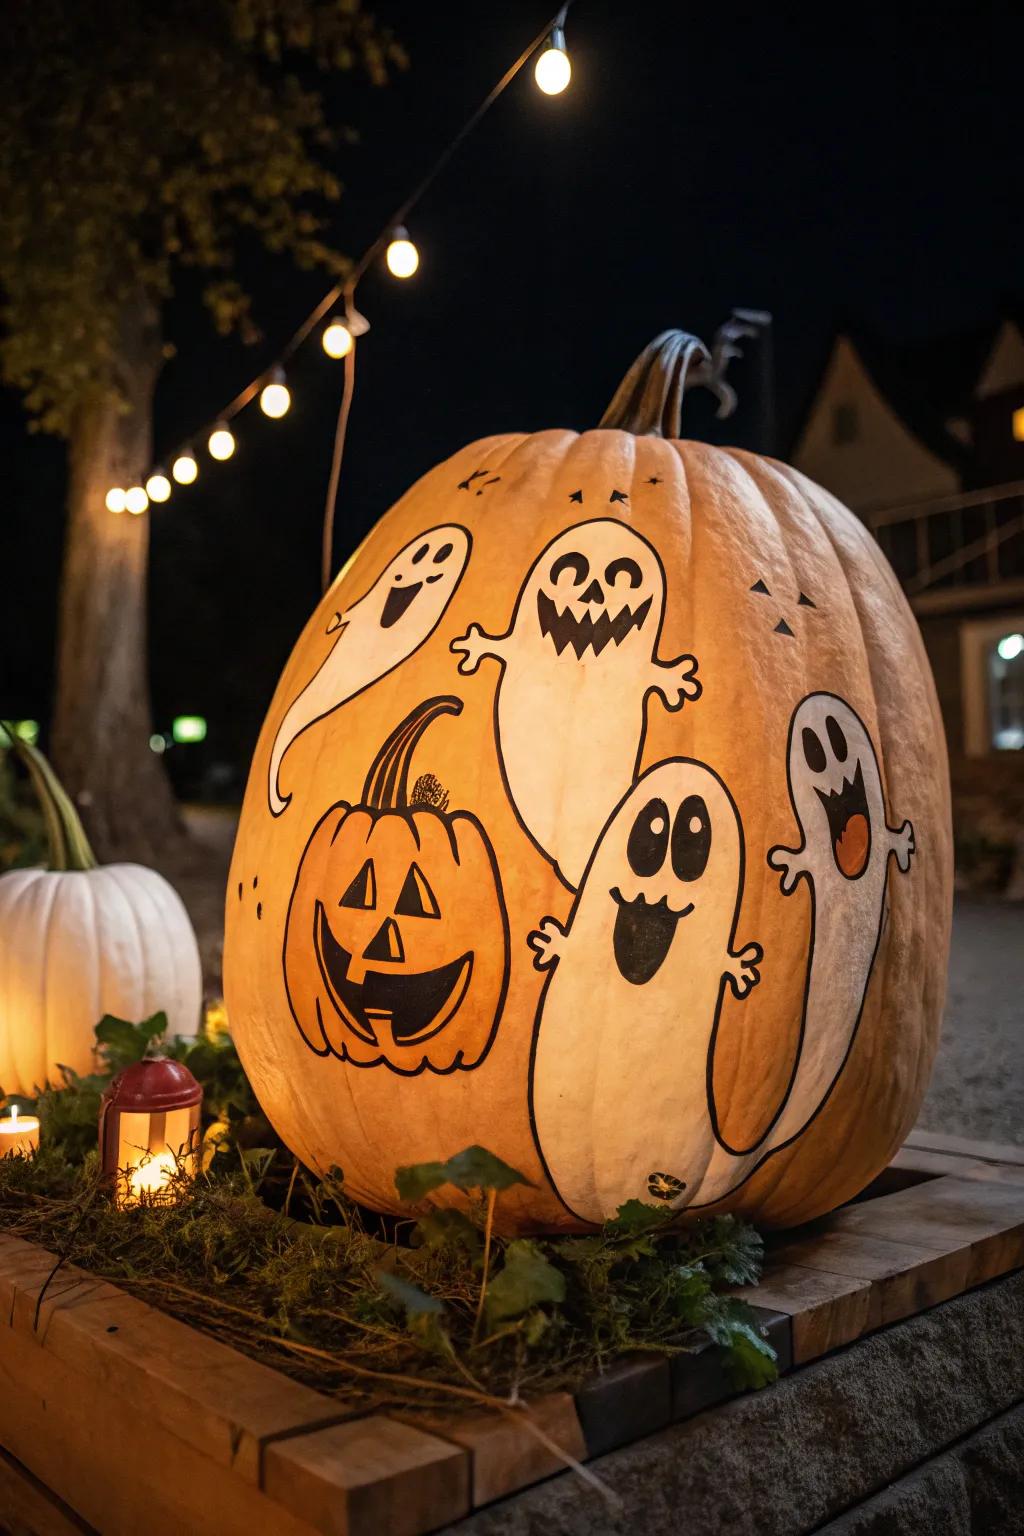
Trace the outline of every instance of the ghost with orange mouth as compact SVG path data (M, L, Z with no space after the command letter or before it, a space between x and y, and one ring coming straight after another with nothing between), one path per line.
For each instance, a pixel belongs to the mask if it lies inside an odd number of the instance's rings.
M326 634L338 636L317 671L288 707L275 735L268 768L268 802L272 814L279 817L292 799L280 786L281 765L289 748L298 736L394 669L423 644L435 630L459 584L470 553L470 534L459 525L443 525L419 534L397 553L363 596L343 610L336 611L326 626Z
M617 793L636 776L644 749L647 698L656 692L671 712L700 696L696 659L689 654L662 661L657 655L666 598L664 570L656 550L635 530L615 519L601 518L570 527L548 544L526 574L507 632L488 636L477 623L450 645L461 657L459 672L471 674L487 656L502 664L494 711L499 763L519 824L569 888L575 890Z
M768 852L768 865L781 872L782 893L791 894L802 877L808 880L812 902L811 934L800 1051L784 1105L759 1149L760 1157L787 1144L802 1132L822 1107L844 1066L859 1024L883 924L890 855L902 873L909 871L916 844L912 824L906 819L898 829L888 826L878 758L866 728L851 706L834 694L818 691L801 700L790 723L787 766L790 794L802 837L800 848L774 847Z
M735 938L743 886L743 833L737 809L724 783L710 768L692 760L675 757L649 768L616 807L596 845L565 928L548 916L529 938L537 968L549 972L538 1010L531 1067L531 1111L536 1141L549 1176L562 1202L576 1217L599 1224L630 1198L686 1200L714 1152L706 1080L710 1047L726 985L741 999L757 984L762 951L756 942L737 949Z

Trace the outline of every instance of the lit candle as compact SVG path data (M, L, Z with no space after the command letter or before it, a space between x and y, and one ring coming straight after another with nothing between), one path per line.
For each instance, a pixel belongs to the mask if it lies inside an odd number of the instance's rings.
M177 1164L175 1156L169 1151L163 1151L151 1155L132 1170L129 1177L128 1202L138 1201L142 1195L152 1196L164 1191L175 1171Z
M19 1115L17 1104L12 1104L9 1116L0 1118L0 1156L27 1155L38 1149L40 1120L33 1116Z

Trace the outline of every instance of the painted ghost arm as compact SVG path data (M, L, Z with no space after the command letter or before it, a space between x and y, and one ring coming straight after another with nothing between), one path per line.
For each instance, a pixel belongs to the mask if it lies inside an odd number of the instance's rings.
M914 831L912 823L906 819L898 830L886 826L889 850L896 856L898 867L904 873L909 870L912 856L916 851L916 847Z
M702 686L696 675L698 667L697 659L693 655L686 654L669 661L663 661L653 658L648 689L659 693L668 709L674 712L681 708L687 700L698 700L702 691Z
M742 1000L760 980L759 965L763 958L763 951L760 945L754 941L738 952L727 951L723 972L736 996Z
M544 970L553 966L563 955L569 938L569 933L555 918L548 916L541 920L540 928L531 932L527 938L528 945L534 952L534 967L539 970Z
M487 657L492 657L504 663L506 659L506 647L511 635L493 636L487 635L478 624L472 623L465 635L452 639L449 649L456 654L462 653L462 659L459 663L459 672L463 674L471 674L475 672L481 660Z
M812 874L811 864L808 859L806 846L802 846L798 849L792 849L782 846L775 846L768 851L767 860L770 867L781 872L781 889L784 895L791 894L800 878L804 876L811 880Z

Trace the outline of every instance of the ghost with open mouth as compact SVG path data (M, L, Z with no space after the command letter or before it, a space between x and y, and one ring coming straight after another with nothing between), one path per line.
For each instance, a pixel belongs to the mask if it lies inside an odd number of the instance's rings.
M493 637L474 624L450 648L461 655L460 672L473 673L485 656L497 659L502 666L495 707L497 746L504 779L520 825L570 889L576 889L597 838L618 793L635 778L642 755L648 696L655 691L671 711L700 696L696 659L688 654L663 662L657 654L666 596L664 571L658 554L642 535L616 519L602 518L576 525L559 535L543 550L524 579L507 632Z
M878 759L865 725L850 706L834 694L818 691L800 701L790 723L787 767L790 795L802 836L799 848L773 847L768 854L768 865L781 872L781 889L788 896L805 877L811 893L811 928L800 1052L783 1106L757 1151L759 1159L789 1143L805 1129L827 1099L844 1066L855 1037L883 927L890 855L902 873L909 871L916 844L912 824L906 819L898 829L888 825ZM735 1177L723 1169L721 1179L708 1187L707 1198L715 1198L723 1182Z
M276 733L268 769L268 802L273 816L283 814L291 798L280 786L282 761L295 738L405 661L435 630L457 588L470 554L470 534L459 525L442 525L416 536L392 559L363 597L331 616L325 632L336 637L317 672L288 707Z
M598 840L565 928L548 916L529 938L537 968L549 972L537 1014L531 1077L531 1109L537 1142L550 1178L566 1208L583 1220L600 1223L628 1199L663 1199L682 1204L700 1179L712 1146L706 1080L710 1046L726 986L740 999L759 981L760 944L737 948L735 935L742 896L743 834L737 809L723 781L705 764L676 757L649 768L621 801Z

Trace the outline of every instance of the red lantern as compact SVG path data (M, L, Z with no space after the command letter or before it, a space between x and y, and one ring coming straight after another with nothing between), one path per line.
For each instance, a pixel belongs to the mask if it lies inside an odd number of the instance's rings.
M184 1064L161 1056L141 1060L120 1071L105 1091L100 1113L99 1132L102 1173L115 1182L115 1198L121 1207L142 1202L163 1202L172 1198L170 1182L176 1172L194 1173L200 1141L200 1113L203 1094L201 1086Z

